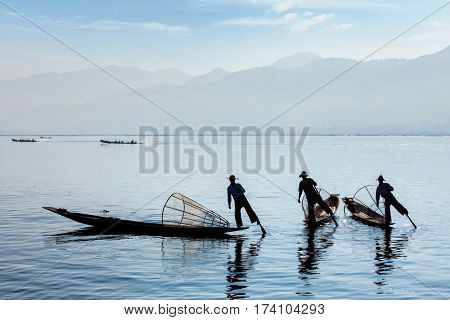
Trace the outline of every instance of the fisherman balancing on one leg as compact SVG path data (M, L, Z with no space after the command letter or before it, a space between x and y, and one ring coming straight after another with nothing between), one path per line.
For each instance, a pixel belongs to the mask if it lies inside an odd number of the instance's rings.
M324 202L321 196L316 188L317 184L313 179L308 177L308 173L303 170L299 176L302 180L299 185L299 193L298 202L301 203L301 196L304 191L307 201L308 205L308 224L312 226L315 224L315 220L314 207L316 203L327 213L331 216L334 214L330 207Z
M237 179L234 175L230 175L229 179L230 183L227 190L228 198L228 206L231 210L231 197L233 197L235 205L235 216L237 227L240 228L243 226L241 215L241 209L244 207L250 219L251 223L256 222L260 227L263 234L267 234L265 230L261 225L258 217L252 208L244 194L245 190L240 183L236 183L236 179Z
M401 204L398 201L392 193L394 189L390 184L386 183L382 175L380 175L377 180L378 180L379 184L376 191L376 204L378 208L380 197L384 198L385 208L385 222L388 227L391 223L391 208L390 210L391 204L401 215L408 215L408 210Z

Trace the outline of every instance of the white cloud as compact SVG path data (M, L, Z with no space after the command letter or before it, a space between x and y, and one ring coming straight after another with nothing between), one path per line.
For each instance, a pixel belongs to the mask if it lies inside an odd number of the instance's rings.
M440 28L445 27L449 24L443 21L435 21L431 23L432 26L436 28Z
M276 12L278 13L282 13L295 8L301 8L303 5L305 1L301 0L283 0L281 1L277 1L277 2L273 4L272 9Z
M426 32L410 37L411 40L414 40L418 42L428 41L439 40L446 40L450 41L450 32L444 30L440 30L438 31L432 31Z
M134 22L111 20L101 20L86 24L82 25L78 28L87 29L91 29L107 31L115 31L129 29L138 29L150 31L164 31L168 32L177 33L186 32L190 30L188 27L183 26L169 25L161 23L153 22Z
M318 24L322 23L332 18L334 14L321 14L313 16L307 19L301 19L297 13L288 13L278 18L252 17L246 17L234 19L227 20L223 21L218 24L220 26L253 26L272 27L281 26L292 32L300 32L305 31L311 27Z
M15 12L11 11L0 11L2 15L11 16L17 16L19 15Z
M450 28L448 28L449 24L445 22L441 21L435 21L431 23L432 29L428 31L421 33L420 33L409 38L409 39L414 41L417 42L431 42L429 41L441 42L450 41Z
M354 24L352 23L344 23L340 24L334 24L332 25L333 29L338 30L343 30L347 29L352 28Z
M324 22L332 18L334 14L321 14L312 17L306 20L302 20L297 22L288 28L292 31L295 32L307 31L306 30L313 26Z
M386 9L400 6L398 4L394 4L382 1L338 0L272 0L274 1L261 0L259 1L255 0L250 1L253 3L269 5L271 6L272 10L278 13L282 13L286 12L290 10L308 7L309 8L332 9L338 8L357 9L365 8L380 9Z
M292 24L293 22L298 21L298 14L294 13L289 13L279 18L270 18L250 17L246 17L234 19L226 20L219 23L220 26L279 26Z
M314 12L310 11L305 11L303 14L303 16L310 16L314 15Z

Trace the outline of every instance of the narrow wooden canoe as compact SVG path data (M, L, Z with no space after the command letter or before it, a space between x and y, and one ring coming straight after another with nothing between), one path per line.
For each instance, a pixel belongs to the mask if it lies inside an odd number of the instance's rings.
M385 219L383 215L370 209L369 207L354 198L350 198L344 197L342 199L347 209L351 213L353 218L364 223L368 225L376 226L382 228L386 228Z
M138 142L133 140L131 141L114 141L104 140L100 140L101 143L107 144L111 144L128 145L133 145L138 144Z
M12 139L12 142L16 142L29 143L33 143L38 141L34 139Z
M231 232L248 229L247 227L241 228L229 228L184 226L177 225L142 222L122 219L111 217L105 217L69 211L65 209L50 207L44 207L42 208L72 220L80 223L92 226L98 229L100 233L117 233L140 234L170 236L193 237L222 237Z

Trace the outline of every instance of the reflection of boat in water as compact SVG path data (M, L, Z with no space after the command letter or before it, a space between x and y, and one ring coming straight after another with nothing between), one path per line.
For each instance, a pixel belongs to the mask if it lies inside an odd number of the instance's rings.
M375 266L376 268L375 273L380 277L373 283L381 289L385 286L388 285L387 278L396 268L394 261L405 257L403 252L409 239L408 234L400 234L392 237L392 228L388 228L384 230L384 237L375 237ZM384 292L378 292L381 294Z
M254 269L255 265L258 263L257 260L264 236L257 241L250 243L248 247L244 250L245 239L241 237L235 238L234 258L228 258L227 267L228 273L226 277L228 284L226 290L227 298L232 300L237 299L247 298L249 297L245 289L249 287L248 280L248 272Z
M99 235L107 232L136 234L141 234L171 236L202 237L222 237L227 233L245 229L247 228L232 228L227 220L222 217L218 214L187 197L177 193L170 195L163 209L160 223L146 222L137 221L73 212L61 208L47 207L42 208L67 218L83 224L89 225L99 230Z
M326 232L322 232L325 230L317 230L314 228L306 228L307 232L307 241L306 246L300 246L297 252L299 263L298 268L299 278L304 284L305 288L301 291L297 291L296 294L302 296L311 296L315 295L311 291L307 290L311 285L311 280L319 278L319 262L330 247L333 246L333 236L336 230L336 228Z
M210 280L213 278L220 282L223 271L224 259L229 248L233 241L237 236L230 235L223 238L198 238L176 237L162 237L160 250L161 272L160 276L165 279L172 281L177 280L189 282L196 281L201 281L206 278ZM194 294L199 298L204 292L204 288L198 287ZM219 298L222 294L222 286L216 287L216 297ZM207 269L204 264L208 264ZM190 298L185 296L184 298Z
M118 240L123 239L128 237L130 235L122 234L118 234L111 232L99 233L99 229L92 227L86 227L77 230L61 233L51 235L51 239L57 244L76 242L86 242L100 240Z

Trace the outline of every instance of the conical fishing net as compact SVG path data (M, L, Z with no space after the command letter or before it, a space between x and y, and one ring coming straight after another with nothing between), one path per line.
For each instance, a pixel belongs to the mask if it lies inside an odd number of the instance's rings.
M163 209L162 216L162 223L166 225L179 225L189 227L220 228L229 228L229 222L220 215L189 198L179 193L174 193L168 199Z
M357 190L353 197L354 200L357 201L366 206L371 210L378 213L383 214L384 214L384 201L382 197L380 200L380 202L378 207L377 208L375 196L376 198L376 192L377 186L375 185L366 185Z
M325 190L323 189L317 188L317 190L320 195L326 204L329 206L333 213L335 213L336 212L339 205L339 199L337 195L332 195ZM316 220L328 217L329 216L318 204L314 204L314 212ZM308 220L308 204L305 193L304 193L301 201L302 209L305 215L305 219Z

